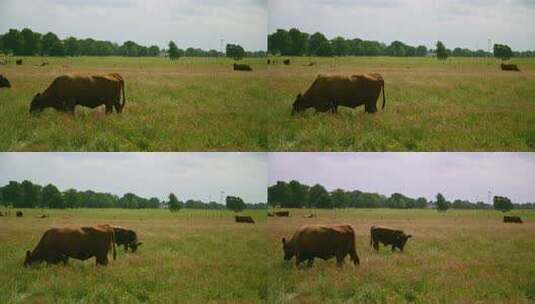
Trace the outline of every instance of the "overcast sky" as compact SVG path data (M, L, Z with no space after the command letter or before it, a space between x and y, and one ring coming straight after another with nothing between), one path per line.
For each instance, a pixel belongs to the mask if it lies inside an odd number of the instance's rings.
M270 153L269 158L269 180L270 186L279 180L288 181L294 179L311 186L319 182L329 190L340 188L347 190L358 190L378 193L390 196L395 191L415 198L422 197L434 200L437 193L441 193L449 200L462 199L487 201L488 191L495 195L507 196L515 202L535 202L535 153Z
M174 192L180 200L193 199L220 201L220 191L224 191L224 195L236 195L251 203L267 202L267 155L262 153L0 153L0 185L5 185L11 180L22 182L25 178L42 186L53 182L61 191L70 188L113 193L119 195L130 192L146 197L166 198L170 192Z
M348 38L359 38L369 40L377 40L389 44L396 39L412 45L434 46L437 40L443 41L447 47L452 49L458 46L474 49L487 49L489 38L498 43L506 43L516 50L535 50L535 0L290 0L269 0L269 33L279 28L287 29L294 27L311 34L318 31L326 34L329 39L339 35Z
M156 44L161 47L167 47L169 40L174 40L180 48L195 47L220 50L220 40L224 39L225 43L238 43L248 50L265 50L267 46L267 0L68 0L0 0L0 33L4 33L10 28L20 29L28 27L35 31L44 33L51 31L55 33L61 38L71 36L113 41L121 44L128 39L144 45Z

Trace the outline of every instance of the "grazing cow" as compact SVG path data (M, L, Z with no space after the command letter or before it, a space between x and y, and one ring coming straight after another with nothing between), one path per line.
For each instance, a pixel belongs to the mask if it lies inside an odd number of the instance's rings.
M308 266L312 266L315 257L326 260L336 256L337 266L342 266L345 256L350 255L351 259L355 265L359 264L359 258L356 251L355 238L355 234L353 229L350 225L342 224L340 225L305 225L301 227L295 232L290 240L282 239L284 256L284 260L291 260L295 255L297 267L303 261L308 260Z
M17 59L16 61L16 65L22 65L23 64L23 60L21 59Z
M286 59L283 61L284 65L290 65L291 63L290 59Z
M306 214L308 215L304 215L303 218L314 218L317 216L314 214Z
M274 213L270 212L267 213L268 217L274 217Z
M267 61L268 66L269 65L271 64L271 60L269 58Z
M21 211L16 211L16 217L23 217L23 212Z
M4 215L0 210L0 217L3 217Z
M79 259L83 261L95 256L97 265L108 265L108 252L112 249L114 261L116 258L116 253L114 235L113 229L108 225L96 225L98 226L75 227L52 228L46 231L33 251L27 251L24 266L30 266L34 263L46 262L50 264L57 264L61 262L67 264L69 258Z
M398 230L387 227L381 226L372 226L370 232L371 236L370 240L370 244L377 252L379 249L379 243L383 243L384 246L392 245L392 251L393 253L396 247L401 251L402 251L408 239L413 236L405 234L402 230Z
M515 64L501 64L501 69L504 71L518 71L518 72L520 71L517 65Z
M6 78L2 75L0 75L0 88L6 87L4 88L10 88L11 86L11 85L8 79Z
M235 216L235 222L240 223L252 223L254 224L255 222L251 216Z
M42 214L36 217L39 218L43 219L48 217L48 215L44 214Z
M311 67L309 66L315 66L316 64L316 62L310 62L307 66Z
M505 223L523 223L522 219L518 216L504 216L503 221Z
M309 108L313 108L318 112L324 112L331 111L336 114L339 105L354 108L361 105L365 105L365 112L374 114L377 110L377 102L382 90L383 96L383 103L382 108L385 108L386 99L384 91L384 80L382 75L373 73L375 74L354 75L349 77L341 76L333 76L319 75L304 95L299 94L293 104L292 115L303 112Z
M132 252L136 252L137 248L141 245L142 245L142 242L138 242L138 240L137 233L134 231L123 227L117 226L111 226L114 232L116 245L119 246L123 245L125 252L127 252L129 247L130 248Z
M46 108L51 107L59 111L68 111L73 114L77 105L93 108L103 105L106 107L106 114L112 113L114 106L117 113L121 113L126 103L124 83L122 76L116 73L112 73L101 75L65 75L57 77L47 89L42 94L38 93L33 99L30 106L30 113L40 112ZM122 103L121 100L121 92L122 94Z
M275 211L275 216L280 217L289 217L289 211L277 211L276 213Z
M252 69L249 65L245 64L238 64L234 63L233 66L234 71L253 71Z

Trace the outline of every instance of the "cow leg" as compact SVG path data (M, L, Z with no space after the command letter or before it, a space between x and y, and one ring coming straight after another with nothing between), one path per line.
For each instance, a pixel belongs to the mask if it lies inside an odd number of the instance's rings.
M98 257L100 256L97 256L96 259L96 264L99 265L105 266L109 263L108 262L107 254L103 256Z
M373 243L373 247L377 252L379 249L379 242L378 241L374 241Z
M345 255L343 254L337 254L336 257L337 263L337 267L342 267L342 266L344 262Z
M392 252L395 252L395 247L396 246L392 245Z
M368 113L373 114L377 112L377 109L376 104L365 104L365 112Z
M123 247L124 247L124 251L127 252L128 250L128 244L124 244Z
M356 250L354 250L350 252L350 256L352 261L353 261L354 265L360 264L360 261L358 256L356 252Z
M105 104L105 112L106 114L110 114L113 113L113 104L112 104L108 102L108 103Z
M304 260L298 255L296 257L296 267L299 267L300 263Z

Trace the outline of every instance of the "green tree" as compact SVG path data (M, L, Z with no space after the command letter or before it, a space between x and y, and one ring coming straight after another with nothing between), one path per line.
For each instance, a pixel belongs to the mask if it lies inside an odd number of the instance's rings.
M239 212L245 209L246 207L246 205L243 200L239 197L231 196L227 196L225 200L227 208L235 212Z
M494 196L493 201L493 205L495 209L504 212L506 212L512 209L513 209L513 204L509 198L500 196Z
M334 207L332 205L331 199L328 192L322 185L318 184L316 184L310 188L310 196L309 200L310 200L312 206L316 208L322 208L326 209Z
M331 198L332 206L336 208L345 208L349 206L350 202L351 199L349 194L347 193L342 189L335 189L331 194Z
M226 56L235 60L241 60L245 55L245 51L242 46L235 44L237 45L231 44L227 44L226 47Z
M290 208L301 208L304 206L309 206L308 199L308 186L302 184L295 180L292 180L288 185L290 196L288 203L281 207Z
M437 203L436 201L436 206L437 210L443 212L447 211L450 207L450 205L448 201L446 201L445 197L440 193L438 193L436 197Z
M175 60L179 59L180 55L180 53L176 44L172 41L170 41L168 46L169 48L169 57L171 60Z
M27 208L32 208L38 206L40 202L41 196L41 188L39 185L35 185L31 182L27 180L24 180L21 184L21 195L22 195L20 207Z
M513 57L513 53L511 49L508 45L496 44L494 46L494 56L503 60L508 60Z
M64 54L63 44L61 40L53 33L51 32L46 33L42 38L42 42L41 55L56 56L63 56Z
M350 44L342 37L336 37L331 41L332 51L332 55L339 56L344 56L348 55L350 48Z
M7 205L11 205L14 207L22 207L21 203L22 203L23 196L21 187L20 183L19 183L15 181L9 181L8 185L4 186L3 189L3 198L6 204Z
M65 208L65 203L64 201L61 193L56 186L52 184L49 184L43 188L42 193L42 202L41 207L45 207L57 209L61 209Z
M436 45L436 54L438 59L441 60L446 60L448 57L448 53L446 48L442 42L440 41L438 41Z
M70 56L76 56L80 55L80 48L79 41L74 37L69 37L64 41L65 55Z
M15 29L10 29L7 33L3 35L3 43L4 51L7 53L12 53L15 55L19 55L23 54L24 44L24 40L22 35L21 32Z
M304 33L293 27L288 33L289 42L289 46L285 48L286 53L280 53L283 55L297 56L301 56L305 54L307 49L308 40L309 38L307 33Z
M330 52L330 47L328 39L321 33L317 32L310 36L309 43L309 53L310 55L319 56L318 52L325 53L328 47Z
M275 55L279 54L285 56L291 52L290 47L291 49L292 40L289 34L289 32L283 29L279 29L274 33L268 36L268 50L271 54Z
M24 28L21 32L23 43L22 51L21 55L30 56L38 54L40 50L41 35L39 33L35 33L31 30L27 28Z
M68 208L75 208L79 206L78 201L78 192L74 189L71 188L71 189L66 190L63 194L65 205Z
M279 206L285 208L291 205L292 197L292 191L287 183L283 181L278 181L275 185L268 187L268 204L274 207Z
M182 206L181 205L176 196L174 193L170 193L168 198L169 198L168 206L170 211L172 212L176 212L180 210Z

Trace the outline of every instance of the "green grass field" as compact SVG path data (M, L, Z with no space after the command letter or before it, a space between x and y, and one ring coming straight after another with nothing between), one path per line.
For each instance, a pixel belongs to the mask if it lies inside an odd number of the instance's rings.
M476 302L511 303L527 303L535 300L535 212L513 211L524 219L525 224L502 224L501 213L494 211L451 211L441 214L433 210L397 210L377 209L314 211L318 218L308 219L301 217L310 210L291 210L291 218L267 218L264 211L247 211L258 222L254 225L233 223L231 211L183 211L173 214L165 210L105 210L81 209L64 211L46 210L50 218L37 219L42 210L24 210L24 218L0 217L0 303L73 303L115 302L182 303L470 303ZM46 228L57 225L109 223L134 228L144 243L135 255L118 250L118 258L106 267L95 267L94 259L84 262L73 260L66 266L39 266L27 269L22 266L25 251L33 248ZM339 270L334 260L317 260L312 268L295 268L294 262L283 262L280 238L290 236L298 226L309 223L350 223L357 231L357 250L362 263L357 268L348 262ZM400 228L413 235L403 253L392 253L383 247L376 254L369 245L369 229L372 224L382 224Z
M269 115L269 151L535 151L535 59L513 59L512 63L518 64L522 73L502 72L499 67L500 62L494 59L474 58L451 58L442 63L435 58L375 58L348 57L344 58L292 58L291 66L278 65L270 67L270 92L272 92ZM318 74L347 74L380 72L385 79L386 97L386 110L373 115L365 114L363 106L354 110L346 108L336 115L328 114L314 115L312 109L301 118L290 118L291 105L297 94L307 90ZM313 67L305 66L310 62L317 62Z
M41 57L24 58L24 65L17 67L14 63L0 67L0 72L10 80L12 89L0 89L0 151L249 151L267 150L266 116L265 111L269 106L265 97L268 90L266 84L267 68L264 59L245 59L244 63L250 64L255 71L250 73L232 71L232 60L224 58L183 58L173 62L165 58L84 57L78 58L49 58L50 64L44 67L35 66L41 63ZM93 110L78 106L76 117L49 109L39 117L29 117L29 104L35 94L45 90L55 77L68 73L103 73L118 72L125 78L127 103L123 115L114 114L106 117L103 107Z
M83 57L50 59L50 65L40 68L41 58L24 58L25 64L0 66L0 73L9 78L14 88L0 90L0 151L535 151L535 59L513 59L523 72L517 73L499 71L499 61L492 59L450 59L444 63L432 58L292 58L292 65L267 65L264 59L244 59L255 71L251 73L232 71L232 60L222 58L182 58L174 63L164 58ZM28 113L30 101L35 94L44 90L58 74L120 72L126 80L127 102L124 115L105 116L103 108L92 110L79 107L75 117L49 109L38 117L31 118ZM312 109L302 117L290 117L291 106L297 94L306 90L319 73L351 74L369 72L382 72L386 82L387 108L374 115L367 115L362 108L341 110L338 115L326 114L314 115ZM304 66L311 61L318 62L315 67Z

